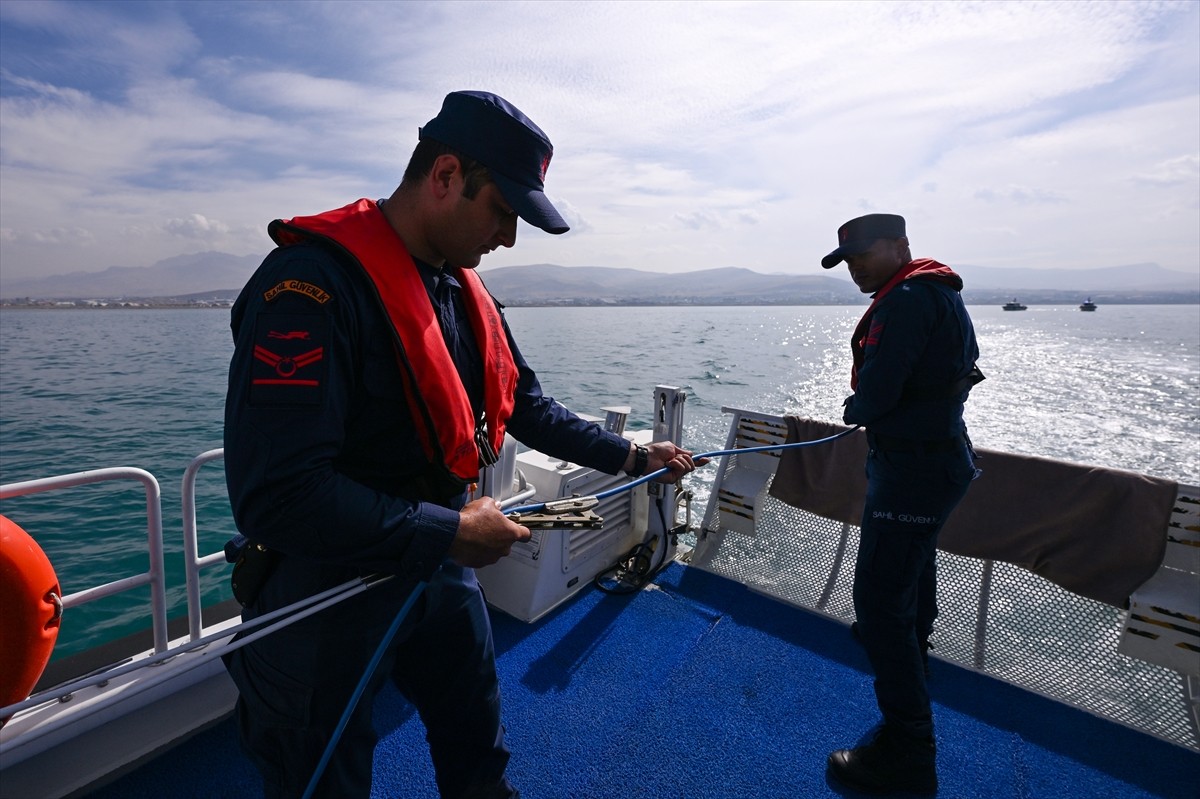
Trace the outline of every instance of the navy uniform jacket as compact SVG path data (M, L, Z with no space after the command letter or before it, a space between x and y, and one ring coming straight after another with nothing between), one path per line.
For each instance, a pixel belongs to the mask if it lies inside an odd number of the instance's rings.
M867 344L854 395L845 402L844 421L849 424L861 424L872 432L911 439L931 440L948 438L964 433L963 411L968 390L950 395L948 389L971 371L979 355L973 327L957 288L934 279L916 278L902 281L880 300L870 319L871 336Z
M464 494L424 502L416 481L428 465L411 417L393 347L393 332L368 278L355 266L342 264L318 245L298 245L274 250L249 281L233 307L231 324L236 348L231 361L225 420L225 463L229 494L237 527L250 540L291 556L345 566L362 572L377 571L426 579L442 562L456 532ZM504 326L519 373L514 412L506 427L515 438L542 452L615 474L622 468L630 446L624 439L578 417L543 393L537 379ZM454 331L446 338L457 367L471 378L463 381L477 409L481 402L482 364L459 297ZM439 281L437 270L421 265L428 287Z

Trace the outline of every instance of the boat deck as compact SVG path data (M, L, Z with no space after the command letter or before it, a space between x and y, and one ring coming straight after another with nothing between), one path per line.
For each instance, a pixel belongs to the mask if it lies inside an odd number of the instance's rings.
M535 623L525 624L496 611L493 616L509 743L513 753L508 775L526 799L590 799L602 797L709 799L853 796L828 782L823 767L829 751L855 743L877 720L868 662L843 623L780 602L698 568L672 564L647 589L631 596L608 595L590 588ZM930 683L939 748L940 796L956 799L1200 797L1200 754L935 658ZM261 795L256 772L239 750L233 725L228 719L90 795L93 799L240 798ZM390 687L376 700L378 743L373 797L437 797L421 724L411 707Z

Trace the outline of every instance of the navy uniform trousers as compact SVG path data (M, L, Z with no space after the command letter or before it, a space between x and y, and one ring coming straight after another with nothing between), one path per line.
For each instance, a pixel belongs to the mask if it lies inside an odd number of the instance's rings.
M490 620L473 570L447 563L437 571L409 613L359 703L314 794L325 799L366 799L370 796L373 752L377 737L371 721L374 697L389 677L417 709L425 727L442 797L505 797L517 795L503 776L510 753L504 744ZM317 613L230 654L226 664L240 692L236 713L241 740L263 775L267 799L301 798L356 685L414 583L397 578ZM342 568L284 557L245 616L246 620L356 576Z
M870 446L866 463L867 489L853 589L858 632L874 671L876 698L886 724L907 737L926 739L933 735L932 716L920 644L929 638L937 614L936 591L936 549L938 533L977 473L969 444L964 440L961 446L947 452L887 451Z

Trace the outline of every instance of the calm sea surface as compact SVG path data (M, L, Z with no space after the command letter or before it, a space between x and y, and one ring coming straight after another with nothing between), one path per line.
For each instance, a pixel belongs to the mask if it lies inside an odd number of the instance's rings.
M170 604L174 614L185 610L181 540L180 479L194 456L221 446L226 367L232 350L227 310L3 310L0 314L0 483L114 466L134 466L152 472L161 483ZM998 307L970 306L982 349L980 364L988 379L974 391L966 412L976 445L1137 471L1194 485L1200 482L1200 306L1128 306L1104 306L1090 315L1070 306L1032 306L1025 312L1004 312ZM512 308L505 312L520 346L548 392L574 410L603 417L603 405L632 405L631 430L649 428L652 388L663 383L688 391L686 445L699 452L724 449L728 424L723 405L839 422L841 402L849 392L849 337L863 307ZM51 559L67 594L146 570L144 549L134 543L144 532L144 493L137 482L87 487L4 501L0 510L36 537ZM67 611L55 658L141 626L148 604L147 588ZM216 551L233 532L219 460L200 471L198 519L202 553ZM688 478L703 509L714 475L710 466ZM227 596L226 578L219 568L205 580L205 600Z

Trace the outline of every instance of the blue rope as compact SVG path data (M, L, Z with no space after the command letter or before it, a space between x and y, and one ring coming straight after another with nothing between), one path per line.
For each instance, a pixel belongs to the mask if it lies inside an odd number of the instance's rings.
M426 582L420 582L414 588L394 619L365 670L340 719L312 776L302 799L310 799L360 699L396 633L425 587ZM708 452L693 456L698 459L807 447L830 442L854 432L859 426L825 438L810 441ZM599 500L633 488L670 471L667 466L612 489L596 494L595 498ZM506 514L535 512L545 508L547 503L540 503L507 510Z
M693 456L695 460L731 455L736 455L809 447L830 442L855 432L860 426L856 426L848 430L822 439L786 444L739 448L701 453ZM631 489L658 477L670 471L666 466L615 488L593 495L597 501ZM543 502L504 510L506 514L520 514L545 510L547 503Z
M342 715L310 780L308 787L303 795L303 799L311 799L318 782L330 760L334 750L360 699L391 642L405 618L426 586L426 582L419 582L413 589L395 617L364 672Z

